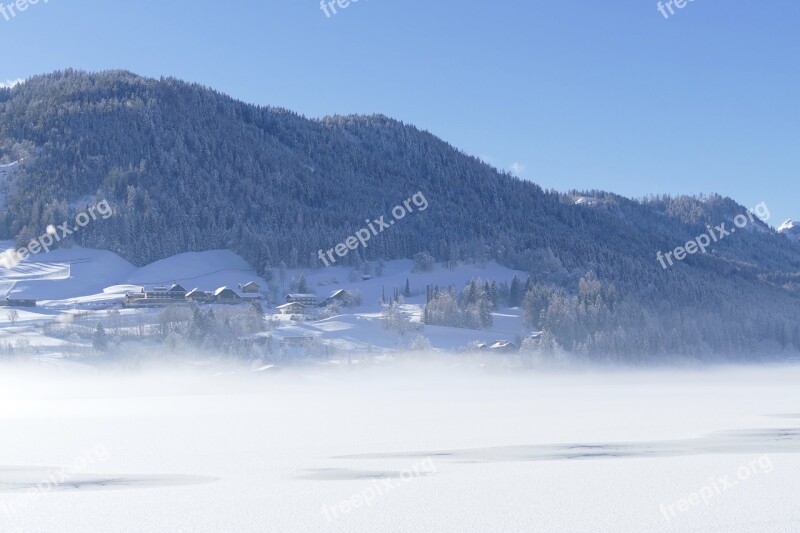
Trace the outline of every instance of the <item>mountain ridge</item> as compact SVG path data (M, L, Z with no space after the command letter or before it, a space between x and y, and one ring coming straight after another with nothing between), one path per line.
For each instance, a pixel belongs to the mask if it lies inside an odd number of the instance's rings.
M744 231L716 243L704 254L690 255L667 270L660 267L655 254L672 250L722 222L729 225L747 209L725 197L654 196L636 201L605 191L551 191L500 171L423 130L382 115L351 115L309 119L286 109L249 105L200 85L169 78L142 78L124 70L93 73L69 70L34 77L12 88L0 89L0 164L24 159L3 187L6 209L0 216L0 238L12 238L21 244L39 236L48 225L74 217L76 201L107 199L114 207L116 216L78 231L71 239L82 246L112 250L137 266L180 253L216 249L232 249L263 273L272 267L318 268L317 250L331 248L364 225L364 221L384 215L415 192L423 192L431 207L402 220L341 261L356 268L365 261L403 259L425 250L439 261L484 261L490 259L531 274L534 281L576 292L588 271L638 307L676 317L689 308L711 313L720 304L728 314L768 294L775 309L747 328L755 332L777 308L794 315L799 304L796 285L787 281L800 271L800 249L758 219L751 223L759 231ZM792 341L780 340L782 346L794 345L796 326L790 325ZM734 331L744 317L736 317L729 326ZM593 199L576 206L575 196Z

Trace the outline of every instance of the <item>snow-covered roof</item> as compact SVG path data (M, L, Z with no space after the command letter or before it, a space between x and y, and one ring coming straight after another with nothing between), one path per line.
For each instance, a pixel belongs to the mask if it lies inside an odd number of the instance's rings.
M305 307L304 305L298 302L293 302L289 303L283 304L275 308L279 309L283 309L295 306Z
M193 289L187 293L186 297L193 296L204 296L208 295L208 293L197 288Z
M235 294L236 294L233 290L226 286L224 286L219 288L214 291L214 296L218 296L222 294L224 292L229 291Z
M493 349L505 348L511 346L517 347L516 346L513 342L504 340L502 341L497 341L493 344L492 344L490 348Z
M328 299L332 299L344 293L346 294L348 292L344 289L337 289L332 292L327 298Z

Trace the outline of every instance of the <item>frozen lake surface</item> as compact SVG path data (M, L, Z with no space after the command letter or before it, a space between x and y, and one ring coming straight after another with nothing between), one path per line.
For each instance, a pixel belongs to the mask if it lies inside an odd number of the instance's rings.
M500 375L438 363L415 363L356 370L285 369L271 374L219 373L209 370L152 370L129 374L4 367L0 373L0 531L5 532L371 532L672 532L800 532L800 366L720 367L713 369L549 372Z

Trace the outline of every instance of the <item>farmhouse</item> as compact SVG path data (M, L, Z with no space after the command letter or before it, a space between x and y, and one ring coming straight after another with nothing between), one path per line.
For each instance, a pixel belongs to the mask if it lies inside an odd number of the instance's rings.
M168 294L172 297L176 299L184 299L187 292L181 285L176 283L171 286L168 290Z
M338 303L342 305L348 305L352 301L352 297L350 293L343 289L339 289L334 291L326 298L320 303L321 308L322 307L330 305L334 303Z
M227 287L219 287L214 293L214 298L216 303L225 304L237 304L241 303L242 299L238 294L231 289Z
M286 297L286 303L298 303L302 304L306 306L316 306L316 295L313 294L297 293L295 294L288 294Z
M519 347L514 343L510 341L504 340L500 340L493 343L489 348L491 351L504 353L509 352L515 352L519 351Z
M306 306L297 302L291 302L277 307L278 311L282 314L286 315L299 314L305 314Z
M186 290L180 285L176 283L169 287L156 287L149 291L145 291L144 287L139 293L128 293L123 304L127 307L155 307L178 303L185 303L186 297Z
M198 303L208 303L214 301L214 296L210 293L195 288L186 294L186 300Z
M242 293L247 294L256 294L260 292L260 285L252 281L243 284L239 284L239 288Z
M13 299L7 298L4 300L0 300L0 307L36 307L36 301L27 299Z

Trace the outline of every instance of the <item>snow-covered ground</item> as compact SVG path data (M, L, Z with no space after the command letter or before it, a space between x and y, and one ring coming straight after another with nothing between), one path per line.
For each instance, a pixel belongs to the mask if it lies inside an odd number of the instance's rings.
M0 531L60 533L105 532L467 532L795 532L800 530L800 394L800 367L727 367L711 369L634 371L591 369L569 373L533 373L499 376L468 369L453 363L395 363L391 365L347 370L296 369L252 374L242 371L145 369L129 376L104 372L3 368L0 378L0 465ZM54 476L62 481L35 487Z
M68 345L64 341L46 337L40 328L49 322L68 320L77 309L92 316L92 321L108 324L107 313L112 306L119 306L127 292L137 292L142 289L179 283L189 290L196 288L210 292L225 285L237 291L240 284L255 280L266 292L267 284L244 259L227 249L181 254L138 268L111 252L77 247L36 254L11 269L0 268L0 297L38 300L37 309L19 309L18 329L8 328L11 319L0 309L0 343L24 339L32 346L56 347ZM432 272L413 272L412 260L386 262L383 275L364 280L354 276L351 268L334 267L311 270L288 270L281 281L278 269L274 269L275 304L281 304L292 283L303 275L319 301L338 288L362 294L362 305L344 310L342 316L294 323L288 316L276 316L273 324L279 328L271 333L278 342L285 337L300 336L313 337L339 351L364 352L407 349L417 335L424 335L435 349L455 351L474 341L489 343L498 340L514 340L531 332L523 323L520 309L502 309L494 314L494 326L483 331L431 326L402 334L385 330L380 300L384 296L389 299L396 290L402 292L407 280L414 295L405 299L400 308L413 322L419 323L425 298L426 286L446 288L452 285L461 290L469 280L478 278L510 283L515 274L524 282L526 275L489 262L485 265L460 265L453 270L437 264ZM129 310L155 321L156 317L152 310ZM270 317L278 312L273 306L265 305L265 313ZM12 248L12 242L0 242L0 250Z

